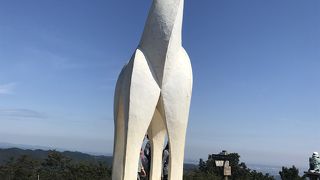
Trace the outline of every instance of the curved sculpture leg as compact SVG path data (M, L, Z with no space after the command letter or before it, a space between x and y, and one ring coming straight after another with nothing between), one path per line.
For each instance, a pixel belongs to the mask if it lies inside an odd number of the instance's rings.
M166 133L166 131L163 119L161 115L157 109L156 109L152 120L148 130L148 134L150 139L151 145L151 154L152 158L151 159L150 180L159 180L161 179L162 167L162 155L164 144Z
M184 153L185 141L187 124L186 121L188 120L187 117L183 118L180 117L179 120L175 117L179 116L174 112L170 112L167 117L168 117L167 121L168 141L170 145L170 149L169 172L168 176L170 180L182 180L183 176L183 171ZM181 122L184 120L186 122ZM169 117L169 116L173 116L174 117Z
M125 179L126 180L136 180L137 174L140 150L145 133L146 133L153 116L160 94L160 89L157 83L154 79L147 62L143 53L138 49L128 65L125 70L130 76L130 81L124 81L123 84L129 84L129 88L124 88L122 89L120 97L123 98L124 107L128 107L124 109L123 114L125 122L124 127L125 136L124 143L124 153L120 154L115 153L116 156L121 154L124 158L121 165L124 167L123 172L123 176L118 175L113 176L120 178L119 180ZM113 173L117 173L115 168Z
M125 137L125 131L124 126L125 128L124 111L123 104L119 104L118 108L120 112L119 113L117 117L117 122L115 125L115 140L114 144L113 161L113 168L112 179L116 180L119 179L123 179L123 172L124 168L123 165L124 157Z
M182 105L182 103L179 107L169 104L170 105L165 105L165 109L171 109L171 111L166 111L166 122L168 134L168 140L170 147L170 151L169 149L170 154L169 167L169 172L168 176L170 180L182 180L183 176L183 171L184 153L185 141L187 125L188 117L188 108L185 108L186 104Z
M166 123L167 130L168 134L168 139L170 146L169 175L169 180L182 180L183 176L183 168L184 152L186 132L188 119L190 102L191 98L192 88L192 77L191 66L189 62L189 58L183 48L176 55L177 61L175 61L170 65L172 69L176 69L172 73L165 78L166 85L165 83L162 90L162 100Z
M124 97L123 99L124 90L129 88L129 84L125 84L122 82L128 82L130 77L128 73L128 72L123 71L128 67L126 65L121 72L118 79L116 86L114 102L114 115L115 119L114 136L115 136L114 140L113 161L113 168L112 179L123 179L123 169L124 171L123 164L124 157L125 137L126 133L125 132L125 121L124 112L128 110L128 104L123 102Z

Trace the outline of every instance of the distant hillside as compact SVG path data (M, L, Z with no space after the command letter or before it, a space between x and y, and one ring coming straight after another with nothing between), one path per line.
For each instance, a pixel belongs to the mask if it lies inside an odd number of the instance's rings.
M42 150L38 149L34 150L27 150L16 148L9 148L5 149L0 149L0 165L4 164L7 161L11 158L17 158L23 155L27 155L33 158L34 159L41 161L45 159L50 151L51 150ZM96 163L100 162L105 163L109 166L111 166L112 162L112 157L110 156L96 156L83 153L79 152L63 151L65 152L60 152L65 156L71 158L75 162L83 162Z
M0 142L0 149L16 148L25 149L35 150L37 149L48 150L52 149L52 148L44 146L34 145L18 144L8 143L4 142ZM62 149L55 149L59 151L65 151Z
M187 172L195 170L198 168L198 165L188 163L184 163L184 172Z
M45 150L37 149L35 150L15 148L0 148L0 165L2 165L11 158L15 158L15 159L23 155L27 155L37 160L42 161L47 157L50 150ZM70 158L75 162L87 162L95 164L96 163L101 162L106 164L110 167L112 164L112 156L96 156L87 154L80 152L62 151L64 152L60 152L65 156ZM189 163L185 163L187 164L184 164L184 168L185 172L197 169L198 166L194 164Z

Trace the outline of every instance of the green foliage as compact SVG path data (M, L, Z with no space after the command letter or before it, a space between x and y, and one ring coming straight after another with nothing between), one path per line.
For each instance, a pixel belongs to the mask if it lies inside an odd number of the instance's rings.
M36 153L40 153L40 156L36 156L34 152L29 151L24 155L22 150L16 149L12 149L20 155L13 158L3 159L0 165L0 180L36 180L39 174L40 180L111 180L111 168L106 164L110 161L98 161L103 159L97 156L93 158L88 155L81 153L72 154L71 152L63 153L56 151L48 151L36 150ZM216 167L214 158L209 158L205 161L201 158L197 168L190 166L190 168L184 175L184 180L223 180L223 167ZM232 176L229 177L230 180L274 180L274 178L268 174L264 174L248 168L245 163L241 162L239 154L235 153L226 155L232 170ZM294 165L291 168L283 167L279 173L282 179L283 180L300 180L305 179L299 176L299 171ZM10 150L5 152L9 154Z
M23 180L36 179L37 173L37 171L39 167L39 162L34 160L31 158L25 155L22 155L20 158L16 159L11 158L4 166L0 166L0 177L4 180Z
M75 162L70 158L65 156L61 153L56 151L50 151L46 159L42 162L33 159L29 156L23 155L16 159L12 158L0 167L0 174L1 180L32 180L37 179L38 174L41 180L111 180L111 169L104 163L98 162L100 163L80 162Z
M28 150L16 148L9 148L7 149L0 149L0 165L4 165L12 156L15 160L16 159L23 155L26 155L37 161L44 161L48 156L48 154L52 151L36 149L38 150ZM62 154L62 155L72 159L73 162L86 162L95 164L96 163L101 162L106 163L111 165L112 161L112 157L110 156L95 156L79 152L75 152L65 151L60 153Z
M255 171L251 171L250 174L250 179L255 180L273 180L274 178L274 177L269 175L268 173L266 174L264 174L260 172L258 172L254 170Z
M64 179L68 179L71 175L70 168L71 170L71 159L62 155L62 154L56 151L52 151L48 153L48 158L43 162L39 172L41 179L51 179L55 180Z
M221 180L221 176L216 175L212 173L206 173L202 172L199 170L196 170L192 171L185 173L183 179L186 180Z
M301 177L299 175L299 170L294 166L290 167L292 168L282 167L282 171L279 172L280 175L282 180L301 180L305 179Z
M269 175L270 174L263 174L260 172L253 171L248 168L247 168L246 164L242 162L240 164L240 155L236 153L231 153L225 156L225 158L229 160L229 164L231 167L232 174L229 178L229 179L234 180L274 180L274 177ZM190 180L194 179L199 180L221 180L224 178L223 173L223 167L218 167L216 166L214 157L212 157L205 161L202 159L200 159L198 169L187 173L184 176L184 180Z

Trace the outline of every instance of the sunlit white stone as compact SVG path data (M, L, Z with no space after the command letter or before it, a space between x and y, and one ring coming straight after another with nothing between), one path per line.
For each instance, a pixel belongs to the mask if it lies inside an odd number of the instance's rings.
M192 70L189 58L186 52L182 46L181 37L184 0L153 0L140 43L129 62L123 69L120 74L116 86L114 107L115 129L113 170L112 177L113 180L136 180L140 149L145 133L148 131L152 147L152 162L150 175L152 180L160 180L161 176L162 158L162 153L165 136L167 133L170 147L169 179L174 180L181 180L183 172L183 163L186 132L192 89Z

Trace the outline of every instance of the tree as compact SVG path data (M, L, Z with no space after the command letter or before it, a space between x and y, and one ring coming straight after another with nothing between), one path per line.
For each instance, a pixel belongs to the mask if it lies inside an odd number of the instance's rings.
M268 173L264 175L263 173L259 172L258 172L255 170L254 170L250 172L250 178L253 180L274 180L273 176L270 176Z
M71 159L62 155L61 153L54 150L55 151L50 151L48 154L48 156L42 164L41 168L39 172L41 179L55 180L68 179L71 177L70 167L71 165Z
M274 180L274 177L273 177L268 174L263 174L259 172L253 171L252 171L248 168L247 168L246 164L242 162L240 164L240 155L237 153L231 153L222 157L224 159L224 160L228 160L232 170L232 174L229 178L229 179L236 180ZM185 180L193 179L206 180L219 180L223 179L223 167L217 167L215 163L216 160L219 160L221 157L220 155L216 156L209 156L208 160L204 161L203 159L200 159L198 168L197 170L186 173L184 177Z
M36 179L37 173L37 171L39 168L40 163L38 161L34 160L30 157L25 155L23 155L17 159L15 159L11 158L4 166L0 166L0 173L1 179L6 180L27 180Z
M299 174L299 170L294 166L290 167L292 168L282 167L282 171L279 172L280 175L282 180L301 180L305 178L300 177Z
M40 171L40 175L41 179L46 180L86 180L90 179L95 180L111 180L111 171L106 164L100 163L94 164L86 162L82 162L76 163L69 158L56 151L51 151L48 155L48 157L42 164Z
M23 155L17 158L10 158L4 165L0 166L0 180L36 180L39 174L41 180L111 180L111 168L107 166L106 162L103 163L98 161L89 161L85 160L81 161L77 160L73 160L66 155L56 151L49 151L45 159L40 161L32 159L30 156Z
M199 160L199 170L203 172L204 171L205 171L207 167L206 168L206 163L204 162L202 158Z

